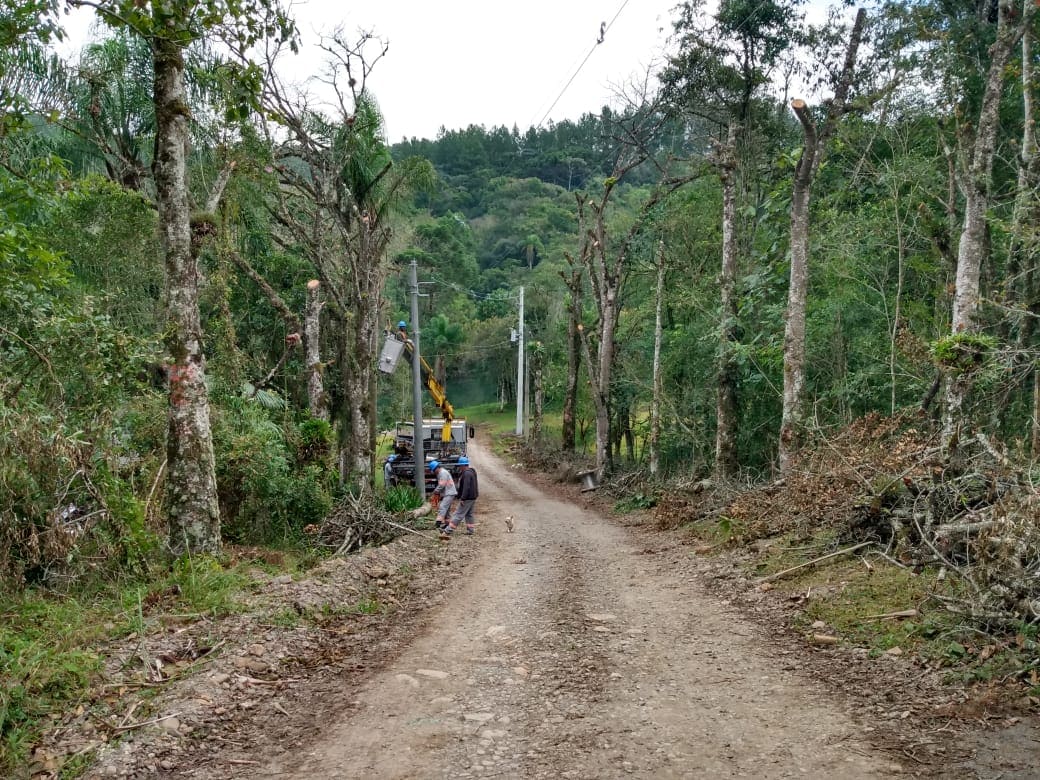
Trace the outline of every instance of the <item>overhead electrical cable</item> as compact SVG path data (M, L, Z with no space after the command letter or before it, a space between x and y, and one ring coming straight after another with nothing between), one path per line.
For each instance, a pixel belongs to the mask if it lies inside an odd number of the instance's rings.
M494 291L490 293L482 293L472 290L467 289L455 283L440 278L431 274L430 276L434 283L447 287L476 300L510 301L517 300L517 295L514 293L502 293L498 291Z
M630 0L624 0L609 24L601 24L599 37L586 55L570 78L563 87L540 121L532 127L537 128L542 126L553 109L573 82L598 46L604 42L606 33L610 28L627 5ZM770 0L761 0L758 4L731 32L737 33L741 28L755 17L758 13Z
M623 0L622 4L609 23L601 24L600 28L599 37L568 81L564 85L560 92L549 107L540 121L534 127L536 128L541 127L564 94L579 74L598 46L604 42L606 33L608 32L621 13L631 0Z

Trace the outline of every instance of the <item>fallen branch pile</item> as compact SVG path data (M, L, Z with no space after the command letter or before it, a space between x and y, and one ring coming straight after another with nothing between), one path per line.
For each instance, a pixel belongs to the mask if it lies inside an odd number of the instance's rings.
M347 495L333 509L319 525L307 527L317 545L325 549L333 551L333 555L342 555L366 546L376 546L386 544L404 533L425 535L415 522L430 512L430 505L426 503L414 510L393 514L379 506L372 494L365 491L357 495Z
M938 565L959 575L967 586L967 594L960 602L947 602L947 607L983 623L996 626L1040 619L1040 491L1028 472L1017 468L981 434L955 470L933 458L925 471L916 468L894 476L863 497L848 525L847 538L875 538L895 559L910 565Z
M832 436L820 436L787 478L735 494L707 481L665 493L655 510L660 524L670 526L714 520L727 525L726 545L737 546L786 534L808 538L827 528L837 532L837 544L846 546L873 543L880 554L900 565L911 567L937 566L960 578L962 598L955 602L946 599L946 607L983 626L1004 628L1040 620L1040 475L1010 458L983 435L962 442L956 469L942 459L936 432L913 413L889 418L871 413Z
M685 491L665 495L657 508L657 520L664 528L705 520L725 521L730 528L729 545L740 545L789 532L811 533L822 528L843 529L857 512L858 499L865 492L872 492L874 483L886 484L909 467L911 473L927 471L927 460L938 451L933 435L920 429L914 416L887 417L869 413L833 435L820 434L811 449L806 449L786 478L750 489L741 489L740 485L688 480Z

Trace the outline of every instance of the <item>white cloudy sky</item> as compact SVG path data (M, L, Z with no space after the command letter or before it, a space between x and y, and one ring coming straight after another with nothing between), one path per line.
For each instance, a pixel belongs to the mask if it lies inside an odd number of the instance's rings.
M527 0L516 4L495 0L354 0L301 0L292 5L306 51L292 68L296 79L318 71L320 59L311 46L317 39L318 31L340 25L349 33L363 27L389 40L389 53L377 66L369 84L384 113L389 140L394 143L404 137L434 137L440 127L461 128L471 124L518 126L522 129L539 122L597 40L601 22L614 23L548 117L553 120L577 117L611 102L616 86L643 72L662 56L677 0ZM81 45L87 36L88 16L67 17L72 46Z

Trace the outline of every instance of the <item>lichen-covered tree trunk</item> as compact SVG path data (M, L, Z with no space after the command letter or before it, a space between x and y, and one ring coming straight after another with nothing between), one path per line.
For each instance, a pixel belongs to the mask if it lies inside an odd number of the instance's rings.
M308 394L309 410L312 417L324 420L329 420L328 404L323 382L324 365L321 360L320 349L320 314L322 307L320 296L320 283L317 279L307 282L307 300L304 327L305 331L306 360L308 375Z
M1033 371L1033 406L1031 446L1031 453L1034 460L1040 458L1040 365Z
M166 496L169 518L169 546L174 553L218 552L221 547L221 532L214 457L205 374L205 361L198 298L199 271L192 249L186 160L189 136L189 119L185 87L183 50L175 43L158 36L151 39L154 67L154 100L156 112L156 135L153 168L165 262L167 318L167 345L170 353Z
M541 443L543 432L544 395L543 369L540 358L534 368L533 387L534 407L534 411L532 423L532 439L536 446Z
M1024 30L1032 20L1036 9L1033 0L1023 1L1023 11L1019 16L1010 0L999 0L996 40L989 50L990 58L981 105L967 170L962 182L965 204L958 252L951 329L952 335L977 333L979 329L980 272L987 250L986 238L987 216L991 198L993 165L1000 122L999 111L1008 62ZM947 381L943 421L943 439L944 455L954 455L965 421L964 405L973 385L973 374L967 371L952 371Z
M596 421L596 442L595 465L597 475L601 478L612 465L610 449L610 398L617 317L614 302L618 291L614 287L610 287L605 297L607 304L600 313L600 325L598 334L599 358L597 374L593 392Z
M371 446L373 435L372 423L375 399L370 392L376 360L376 336L378 332L378 308L369 310L362 307L356 310L353 319L354 327L348 337L348 346L344 350L342 427L341 445L344 451L341 461L341 479L346 482L372 482L374 467L374 453Z
M1037 142L1034 93L1035 89L1031 30L1027 27L1023 33L1021 43L1021 77L1023 128L1018 165L1018 173L1004 286L1004 304L1007 312L999 329L1002 340L1013 346L1012 358L1013 364L1012 377L1006 384L992 407L991 416L993 429L998 431L1004 422L1014 394L1028 384L1031 374L1027 367L1034 360L1032 348L1040 311L1040 298L1037 294L1036 284L1040 254L1040 242L1036 227L1040 224L1040 200L1036 197L1040 184L1040 155Z
M738 368L735 351L738 329L737 320L738 314L736 292L737 269L735 155L736 125L731 123L726 144L719 148L719 172L723 193L722 228L722 257L720 277L720 328L716 375L716 413L715 478L722 480L734 479L738 472L737 437L739 422L737 418Z
M576 410L579 373L580 347L580 340L575 319L572 315L568 323L567 344L567 372L565 384L565 393L562 414L562 447L565 451L574 452L576 444Z

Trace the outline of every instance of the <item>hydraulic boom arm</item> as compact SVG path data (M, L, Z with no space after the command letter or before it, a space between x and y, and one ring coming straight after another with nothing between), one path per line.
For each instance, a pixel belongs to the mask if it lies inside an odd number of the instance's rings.
M432 369L424 358L420 354L420 361L423 381L429 393L440 410L444 420L444 424L442 428L442 441L451 441L451 424L455 418L453 408L442 385L436 379ZM408 339L404 344L404 349L409 358L412 358L414 351L412 342Z

